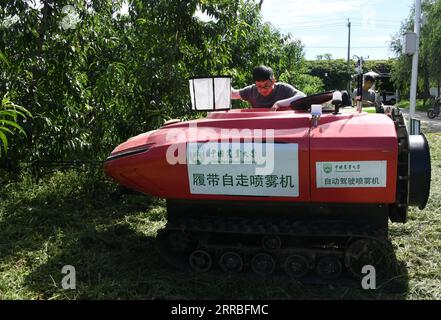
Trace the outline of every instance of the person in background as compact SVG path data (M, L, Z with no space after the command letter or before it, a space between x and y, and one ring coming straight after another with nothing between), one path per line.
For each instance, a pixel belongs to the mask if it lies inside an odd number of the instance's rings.
M384 113L381 101L380 100L380 96L376 94L375 90L371 88L374 86L375 82L376 81L374 77L370 75L366 75L364 76L363 87L363 97L362 106L365 107L375 107L377 113ZM359 98L357 95L357 89L355 89L352 96L354 101L355 106Z
M305 94L291 85L281 82L276 82L273 70L269 67L262 65L253 69L253 79L255 84L246 87L238 90L232 88L231 99L240 99L249 102L252 108L271 108L275 111L281 107L289 107L292 101L305 97Z

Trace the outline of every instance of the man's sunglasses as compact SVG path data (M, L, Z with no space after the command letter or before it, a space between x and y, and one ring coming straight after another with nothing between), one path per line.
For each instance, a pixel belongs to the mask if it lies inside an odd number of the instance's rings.
M261 90L264 90L272 88L274 84L272 82L271 84L263 86L260 86L256 85L257 88Z

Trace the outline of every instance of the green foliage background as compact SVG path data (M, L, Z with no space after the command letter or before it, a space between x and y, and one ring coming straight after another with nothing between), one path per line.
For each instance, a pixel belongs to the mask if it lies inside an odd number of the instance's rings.
M27 135L12 137L8 154L0 160L1 166L17 172L20 161L29 162L51 160L103 160L115 146L131 136L159 127L165 120L178 117L189 118L188 78L195 75L228 74L233 77L233 86L239 87L251 84L251 71L254 66L264 64L272 66L280 80L289 82L309 93L322 88L318 79L304 74L303 44L289 36L281 35L272 25L262 22L258 5L250 0L203 0L177 1L165 0L131 1L128 15L117 15L123 1L65 1L43 0L41 8L35 10L30 1L2 1L0 7L0 86L0 97L8 93L11 101L28 109L34 117L20 122ZM66 16L63 12L64 5L72 5L77 12L79 21L74 28L64 30L60 23ZM198 7L217 20L205 23L193 15Z
M251 84L251 68L262 63L274 68L278 80L290 83L309 95L324 90L345 89L354 69L343 60L332 60L330 55L325 54L315 61L305 61L303 43L289 35L283 35L270 24L263 22L257 2L249 0L191 0L185 1L159 0L130 0L129 15L116 14L124 1L42 0L39 9L32 5L33 1L23 0L0 0L0 98L8 97L9 101L30 111L34 117L13 119L27 134L12 137L8 131L2 133L10 139L8 154L0 158L0 168L17 173L21 162L77 160L88 161L103 160L115 146L132 136L158 127L166 120L179 117L185 119L197 116L189 113L188 78L195 75L228 74L233 77L233 86L237 88ZM428 88L441 80L441 59L439 54L441 47L441 1L424 0L423 11L427 13L427 24L422 28L420 70L420 92L428 93ZM406 95L410 81L410 57L400 55L401 45L399 39L402 33L413 28L412 12L390 46L399 58L387 61L367 61L365 71L372 70L382 73L392 71L394 84ZM62 9L67 5L74 6L79 20L74 29L63 29L61 23L66 16ZM195 16L197 8L213 17L214 21L204 22ZM391 85L380 85L377 89L392 91ZM244 103L234 100L234 107L245 107ZM5 143L3 138L0 143L4 150Z
M441 58L440 54L441 50L441 2L438 0L422 0L422 11L427 17L426 23L421 27L420 44L419 67L418 91L419 97L424 98L424 103L429 97L429 91L430 87L436 87L441 85ZM402 44L401 39L405 32L409 31L413 32L414 28L415 10L411 10L408 18L402 22L402 25L391 43L391 49L398 56L392 68L393 80L397 88L399 88L405 96L409 95L412 64L412 56L402 55Z

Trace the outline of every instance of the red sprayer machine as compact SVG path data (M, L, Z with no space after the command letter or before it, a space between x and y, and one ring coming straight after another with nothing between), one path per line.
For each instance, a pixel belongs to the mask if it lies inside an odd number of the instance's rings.
M166 199L167 207L167 226L158 233L158 242L164 257L174 265L200 272L219 269L229 273L252 271L260 275L282 272L293 278L316 276L323 279L335 279L343 275L361 276L362 268L368 264L385 271L390 267L387 258L391 249L388 240L388 221L406 223L409 206L425 207L429 196L431 172L429 147L424 134L409 135L404 117L397 108L389 114L369 114L362 112L340 112L341 93L337 91L321 93L294 101L289 109L276 111L264 109L231 109L229 77L208 77L190 79L190 89L193 111L210 111L206 118L184 122L177 120L166 123L160 128L132 138L118 146L105 161L105 172L120 184L140 192Z

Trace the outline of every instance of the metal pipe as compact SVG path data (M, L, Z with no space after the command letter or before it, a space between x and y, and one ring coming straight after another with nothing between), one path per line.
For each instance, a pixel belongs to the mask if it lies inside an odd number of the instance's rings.
M356 111L360 113L362 112L363 92L363 57L359 57L358 64L358 70L357 85L357 97L359 97L359 99L360 100L356 101Z
M413 118L415 114L416 105L417 91L418 69L419 53L419 41L420 37L421 19L421 0L415 0L415 14L414 31L417 37L416 42L416 51L414 55L413 54L412 69L411 87L410 96L410 103L409 118Z
M351 23L349 17L348 20L348 45L347 62L347 69L349 74L351 73L350 62L350 54L351 36ZM349 79L347 89L348 89L348 93L351 94L351 79Z

